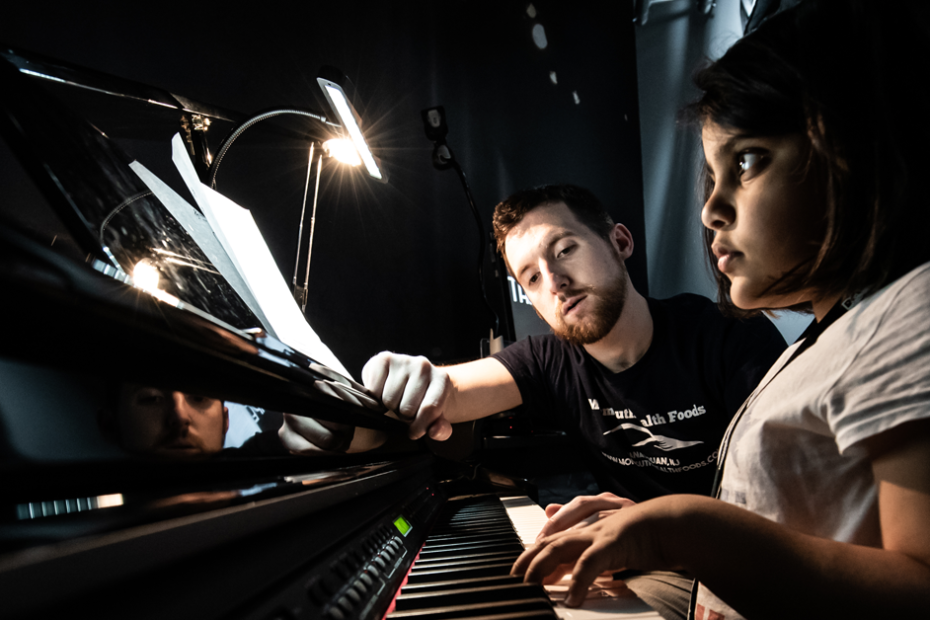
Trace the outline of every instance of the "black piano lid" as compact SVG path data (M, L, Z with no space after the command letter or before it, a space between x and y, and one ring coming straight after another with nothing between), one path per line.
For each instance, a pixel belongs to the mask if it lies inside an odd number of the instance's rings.
M404 433L405 427L395 420L334 397L332 389L321 391L313 386L330 378L315 371L306 357L273 339L242 332L258 322L226 282L204 271L186 282L187 291L172 290L183 302L174 308L32 241L15 226L0 224L0 286L4 292L2 322L16 335L0 338L0 358L99 376L107 381L124 380L169 386L173 389L327 420ZM114 257L124 270L137 247L168 228L173 239L189 240L184 230L166 214L156 199L142 195L147 189L127 166L129 159L112 140L55 98L42 84L100 95L120 106L143 104L147 113L169 114L168 127L177 128L180 115L193 112L210 114L221 123L232 115L131 83L117 84L127 92L143 93L129 97L114 94L116 80L49 62L29 60L7 49L0 60L0 130L34 181L92 261L117 273ZM80 478L81 467L95 468L94 464L23 462L7 444L0 458L4 490L36 497L65 489L64 479ZM132 234L107 239L109 248L104 248L96 231L116 206L132 198L138 219L120 224ZM139 478L119 475L111 462L108 470L102 463L94 473L95 484ZM125 462L129 471L156 472L158 463L145 460ZM307 470L306 461L283 457L282 471ZM190 467L216 475L229 464L191 463ZM193 260L206 261L196 244L183 248ZM208 295L189 291L199 286L200 292L221 290L217 304ZM49 80L23 73L21 68L54 79ZM142 121L130 129L146 128Z

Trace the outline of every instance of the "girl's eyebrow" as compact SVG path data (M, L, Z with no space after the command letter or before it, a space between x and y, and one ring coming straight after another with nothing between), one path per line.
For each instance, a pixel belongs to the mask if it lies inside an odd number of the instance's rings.
M743 140L758 138L756 135L743 132L731 134L713 153L713 159L718 159L727 157L736 150L736 144ZM714 177L714 173L710 163L711 159L705 153L705 157L708 173L712 179Z

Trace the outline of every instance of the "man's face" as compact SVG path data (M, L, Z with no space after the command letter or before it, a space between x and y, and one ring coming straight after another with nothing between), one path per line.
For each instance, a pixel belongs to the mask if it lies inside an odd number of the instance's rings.
M537 312L549 325L557 336L575 344L591 344L605 337L620 318L626 298L627 277L622 255L616 241L607 242L580 222L563 202L538 207L529 212L507 236L505 242L506 257L518 283L523 287Z
M131 451L177 457L194 456L215 453L222 450L228 425L228 411L220 400L156 388L133 385L125 385L121 391L118 415L120 440L123 447Z

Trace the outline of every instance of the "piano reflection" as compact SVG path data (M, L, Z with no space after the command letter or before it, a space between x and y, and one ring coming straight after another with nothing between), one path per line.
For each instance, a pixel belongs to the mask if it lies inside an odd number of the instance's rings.
M265 311L242 284L223 276L231 270L218 246L194 242L197 213L190 222L171 211L143 181L124 149L142 132L168 141L178 129L202 179L207 175L214 133L231 130L242 117L152 88L10 50L0 52L0 96L5 169L25 172L43 199L27 193L29 209L53 208L47 215L0 221L0 282L5 335L0 341L0 430L3 518L0 528L0 596L4 618L57 617L83 611L99 618L326 618L330 620L551 618L558 613L545 589L509 576L510 565L524 547L509 515L527 501L497 498L497 491L522 494L517 482L481 483L475 469L435 459L417 445L359 455L327 454L311 459L287 456L274 449L274 424L251 452L228 444L237 422L228 410L240 406L240 417L261 429L262 415L283 412L401 435L405 429L360 385L278 338ZM146 260L159 274L158 296L132 285L135 267ZM659 617L622 591L617 597L623 617ZM305 140L315 129L292 132L275 127L274 140ZM122 143L103 130L108 117L127 133ZM43 218L58 233L51 242L31 222ZM582 618L578 610L562 610L561 617Z

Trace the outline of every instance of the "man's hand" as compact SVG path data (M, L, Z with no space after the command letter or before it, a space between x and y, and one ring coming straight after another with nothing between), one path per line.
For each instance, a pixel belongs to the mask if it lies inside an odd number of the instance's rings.
M451 422L467 422L518 406L521 402L519 390L509 372L500 362L492 357L438 369L425 358L382 352L369 360L362 372L363 384L392 411L386 414L409 424L408 435L414 440L426 435L440 441L448 439L452 431ZM382 432L285 414L279 435L284 446L293 453L309 455L323 452L344 451L355 452L369 450L381 445L387 437Z
M546 537L573 527L583 522L590 524L620 509L635 505L633 501L626 498L622 498L610 493L602 493L596 496L578 496L574 498L567 504L549 504L545 509L548 520L537 537L536 542Z
M451 437L452 429L450 422L442 415L453 390L453 385L446 371L433 365L424 357L414 357L386 352L382 352L370 359L362 370L363 384L382 400L386 407L395 412L399 419L409 424L408 436L415 440L426 434L434 440L443 441Z
M284 413L282 425L278 432L281 442L292 454L303 455L311 455L323 453L337 453L346 452L351 444L355 433L355 428L350 425L318 420L302 416Z

